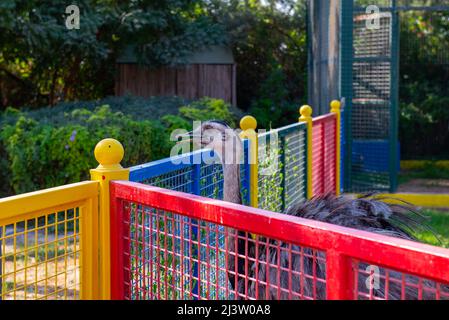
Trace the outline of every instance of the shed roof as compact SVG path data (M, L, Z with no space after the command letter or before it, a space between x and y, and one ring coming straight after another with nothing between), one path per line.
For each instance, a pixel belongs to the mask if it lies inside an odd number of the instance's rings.
M217 46L212 46L203 50L195 52L186 58L188 64L234 64L234 58L231 49L227 47ZM121 56L117 59L117 63L122 64L131 64L138 63L137 57L134 53L133 49L130 45Z

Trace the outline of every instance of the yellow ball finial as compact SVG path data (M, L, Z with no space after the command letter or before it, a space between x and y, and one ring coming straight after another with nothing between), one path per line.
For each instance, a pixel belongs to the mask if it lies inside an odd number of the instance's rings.
M337 113L336 112L340 111L341 105L340 101L337 100L333 100L330 105L331 109L331 112Z
M313 112L312 108L308 105L305 105L301 107L299 111L302 117L305 118L309 118L311 117Z
M248 116L243 117L240 122L240 128L244 131L251 129L256 130L257 126L257 120L253 117L248 115Z
M121 168L120 163L124 156L124 149L121 143L116 140L111 138L107 138L102 140L96 145L94 153L96 159L100 165L100 167L107 168Z

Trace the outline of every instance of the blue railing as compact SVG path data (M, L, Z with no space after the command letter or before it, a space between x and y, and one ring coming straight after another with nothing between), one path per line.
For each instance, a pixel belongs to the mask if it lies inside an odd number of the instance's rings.
M223 176L222 167L213 151L207 149L193 152L140 165L134 166L130 168L130 181L137 182L145 184L202 196L210 198L219 199L223 199ZM243 204L248 205L250 197L249 141L244 139L244 158L241 167L241 178L242 198ZM211 159L212 164L204 162L204 159Z
M215 199L223 199L223 174L222 167L217 156L211 150L205 149L136 166L130 168L130 181L141 183ZM198 255L204 258L207 253L205 248L200 245L207 242L214 247L217 240L220 247L224 248L224 230L218 230L219 238L215 232L210 232L210 237L206 240L198 231L198 221L192 219L184 222L186 226L190 225L185 232L184 241L196 243L191 252L193 263L186 259L184 268L192 269L193 278L198 280L198 272L202 273L199 278L206 279L206 266L198 266ZM241 167L241 184L242 202L247 206L250 202L250 176L249 153L249 141L244 139L244 158ZM200 296L204 297L208 294L214 296L216 292L198 292L198 282L191 284L183 284L187 288L191 288L193 298ZM227 286L227 277L224 271L220 271L218 275L213 272L208 275L223 287ZM213 252L208 255L219 255L218 259L223 265L225 260L223 252ZM187 251L183 255L187 257L191 254ZM180 299L190 298L186 295ZM209 257L215 260L216 256ZM141 279L134 279L135 282ZM205 163L205 159L210 160ZM158 222L153 220L153 224ZM219 297L224 299L227 297Z

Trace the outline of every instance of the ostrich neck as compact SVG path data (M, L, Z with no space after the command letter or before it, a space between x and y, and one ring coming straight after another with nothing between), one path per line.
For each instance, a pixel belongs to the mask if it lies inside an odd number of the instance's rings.
M240 189L240 168L239 164L223 164L224 189L223 192L223 200L234 203L240 204L242 203L241 198Z

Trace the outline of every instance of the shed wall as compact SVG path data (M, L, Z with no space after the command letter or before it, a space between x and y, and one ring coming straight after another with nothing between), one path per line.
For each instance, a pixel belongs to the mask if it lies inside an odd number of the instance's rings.
M118 74L115 91L117 96L129 94L146 97L155 96L169 96L174 95L189 99L198 99L205 96L222 99L227 102L236 105L236 101L235 74L236 70L235 65L229 64L213 64L209 65L201 64L194 64L183 67L175 68L171 68L167 67L155 69L150 68L136 64L118 64Z

